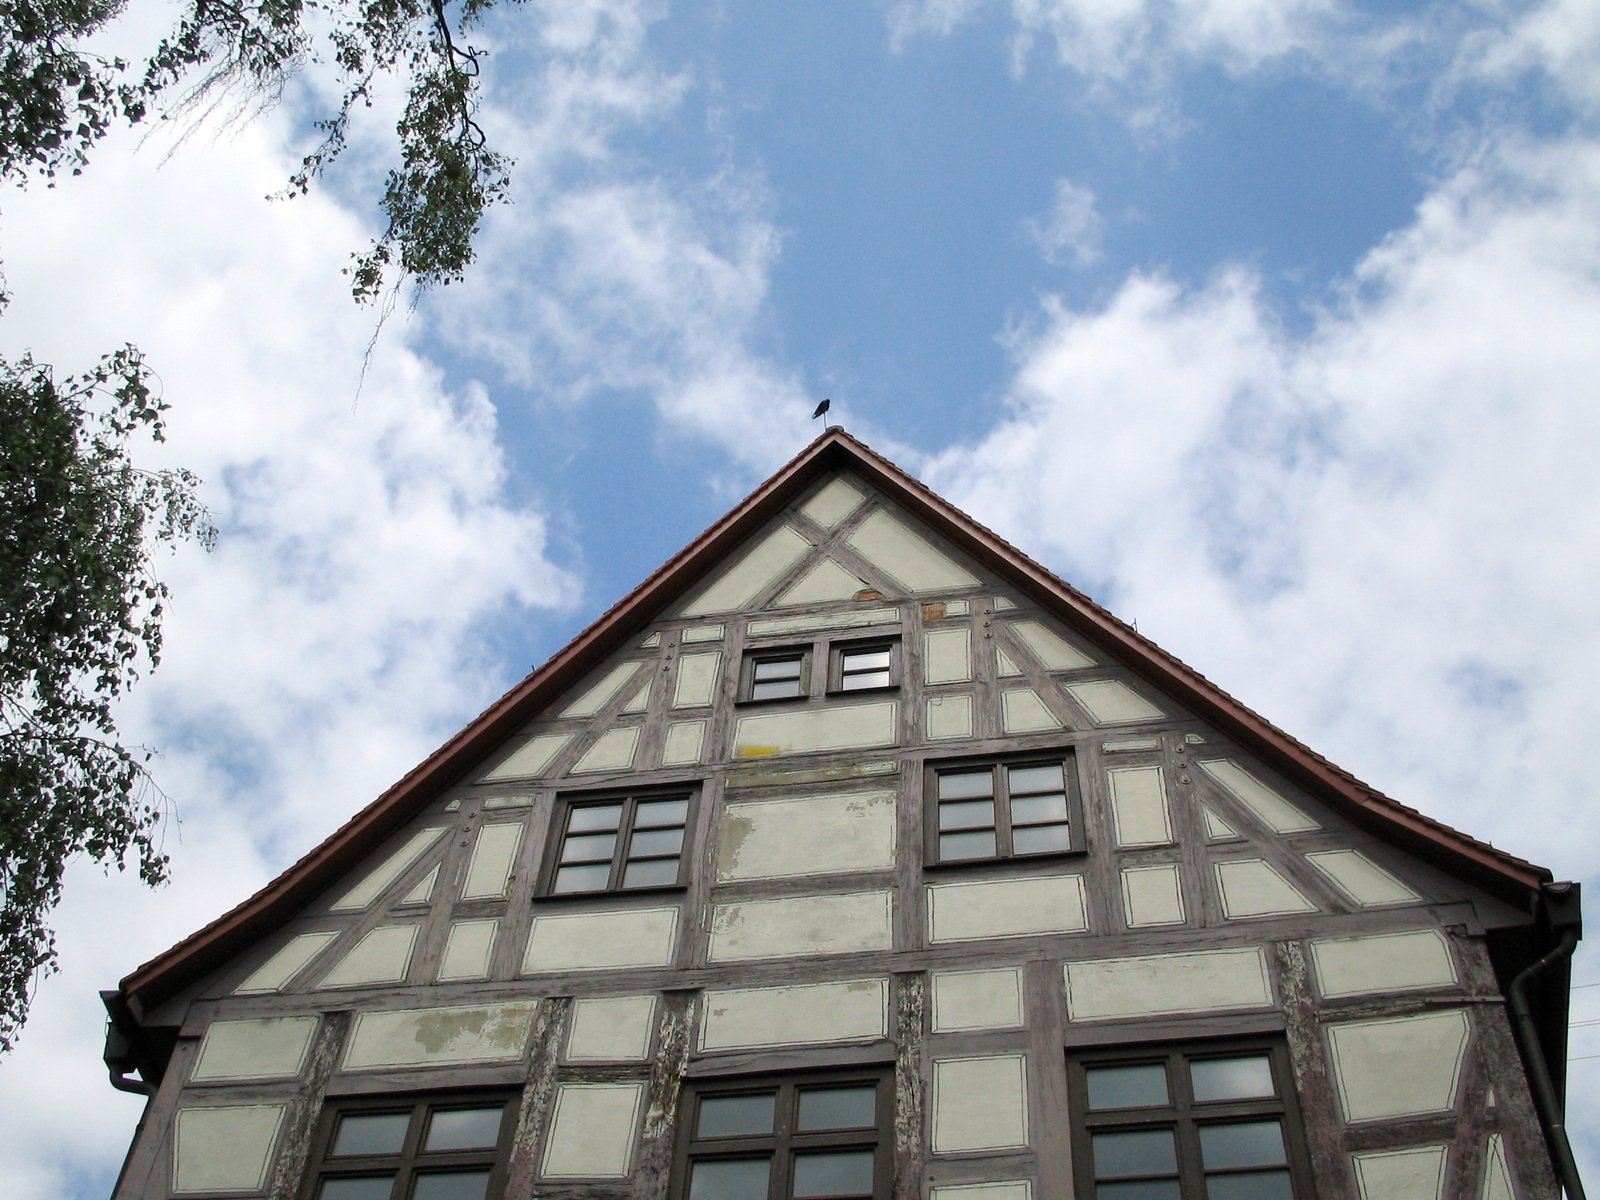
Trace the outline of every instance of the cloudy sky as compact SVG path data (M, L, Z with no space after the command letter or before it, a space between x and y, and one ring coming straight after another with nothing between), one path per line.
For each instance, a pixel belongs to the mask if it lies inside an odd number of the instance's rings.
M513 203L493 213L471 278L390 319L360 380L374 317L349 303L340 269L374 231L373 186L386 166L382 128L366 129L327 190L273 204L327 95L311 79L253 123L204 127L183 143L115 137L79 181L0 196L0 248L13 298L0 343L72 369L129 340L146 350L172 406L169 443L148 459L196 469L223 536L211 555L187 549L161 564L174 593L164 662L124 709L125 732L160 749L174 882L156 894L90 867L74 870L58 920L63 971L40 984L29 1029L0 1072L0 1180L18 1200L107 1194L141 1105L105 1084L97 992L258 887L378 793L806 443L814 402L832 396L835 418L1289 731L1394 797L1600 892L1600 825L1583 749L1600 720L1600 537L1600 6L1588 0L1421 5L1385 0L947 0L735 6L546 0L518 5L474 38L493 49L487 127L517 162ZM1570 1119L1591 1181L1600 1161L1600 950L1576 965ZM138 0L113 39L137 52L171 16L152 0Z

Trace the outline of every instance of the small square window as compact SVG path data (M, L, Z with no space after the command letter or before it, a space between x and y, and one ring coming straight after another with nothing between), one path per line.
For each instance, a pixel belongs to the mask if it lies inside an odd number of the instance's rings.
M1070 750L1043 757L930 764L927 777L928 863L949 863L1018 859L1083 850L1083 844L1074 757Z
M874 642L837 645L832 648L830 690L834 692L849 692L890 688L896 686L899 680L899 642Z
M811 650L807 647L798 648L787 647L748 653L744 661L739 695L741 700L755 702L805 698L809 693Z
M542 893L549 896L676 887L683 883L685 840L692 825L694 793L679 790L618 795L559 797Z
M324 1111L313 1145L312 1163L301 1194L308 1200L486 1200L501 1193L509 1144L516 1125L517 1104L514 1092L401 1098L390 1097L331 1103Z

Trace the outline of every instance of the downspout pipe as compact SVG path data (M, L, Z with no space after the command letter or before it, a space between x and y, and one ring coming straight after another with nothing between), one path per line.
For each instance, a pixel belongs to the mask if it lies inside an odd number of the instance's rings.
M1557 883L1545 885L1540 903L1552 934L1557 939L1554 947L1514 977L1507 992L1513 1029L1526 1069L1536 1112L1546 1139L1555 1173L1569 1200L1587 1200L1565 1126L1564 1105L1551 1076L1529 994L1537 979L1571 957L1582 934L1578 884Z
M129 1070L139 1070L139 1058L136 1041L138 1031L119 994L113 991L103 991L100 996L108 1014L103 1060L106 1065L111 1085L117 1090L148 1097L156 1090L151 1083L139 1077L130 1077Z

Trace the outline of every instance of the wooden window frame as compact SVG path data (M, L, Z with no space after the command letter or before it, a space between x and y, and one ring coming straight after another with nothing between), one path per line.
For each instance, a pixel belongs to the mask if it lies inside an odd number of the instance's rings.
M624 790L560 793L555 798L536 894L539 899L559 900L614 895L640 895L654 892L681 891L688 885L690 850L695 832L700 796L700 786L682 784ZM640 802L685 798L687 804L675 878L671 882L624 888L622 881L634 835L637 807ZM563 849L568 836L571 815L574 810L620 803L623 809L610 862L610 873L605 887L558 893L554 889Z
M828 697L839 697L886 692L898 689L903 675L903 666L900 636L832 641L828 646ZM885 684L866 688L844 689L843 682L845 657L851 653L882 651L889 651L889 681Z
M736 703L740 705L784 704L824 698L833 699L859 695L879 694L898 689L903 675L902 637L898 635L862 636L854 634L807 643L786 643L746 647L743 654ZM848 652L890 650L890 682L879 686L846 690L843 686L843 659ZM756 663L799 658L801 666L799 693L790 696L755 698L754 693Z
M872 1200L889 1200L893 1183L895 1110L893 1067L881 1066L687 1081L681 1101L670 1200L688 1200L692 1165L695 1161L746 1159L767 1153L772 1161L767 1200L790 1200L793 1184L792 1162L798 1152L814 1150L871 1149L874 1155ZM876 1087L875 1124L869 1128L804 1132L797 1130L798 1098L801 1090L870 1083ZM708 1097L762 1094L775 1093L773 1133L704 1139L695 1136L702 1100Z
M1201 1040L1133 1047L1127 1046L1074 1051L1068 1054L1069 1106L1076 1195L1095 1196L1096 1185L1092 1138L1095 1133L1174 1130L1181 1200L1202 1200L1208 1194L1199 1138L1201 1128L1275 1118L1282 1128L1287 1169L1294 1200L1314 1200L1316 1190L1286 1042L1281 1038L1257 1037ZM1204 1101L1194 1100L1188 1066L1190 1062L1241 1057L1258 1053L1267 1056L1276 1093L1273 1097ZM1093 1110L1089 1109L1088 1073L1092 1068L1164 1064L1168 1091L1167 1104Z
M494 1198L504 1192L511 1147L518 1121L520 1092L504 1089L489 1091L458 1091L329 1099L319 1117L298 1196L303 1200L316 1200L324 1180L392 1173L397 1184L400 1200L410 1196L418 1176L451 1169L491 1167L485 1195ZM494 1102L503 1104L499 1134L493 1148L426 1152L421 1149L433 1113L443 1110L482 1107ZM329 1157L340 1122L345 1116L409 1112L410 1121L401 1151L393 1154Z
M811 698L812 670L814 647L809 644L785 644L746 649L742 660L737 703L743 704L772 704L793 703ZM800 665L798 693L788 696L761 698L754 697L755 670L758 663L789 660L798 659Z
M924 772L924 792L925 868L956 869L1006 863L1030 863L1084 854L1087 848L1076 748L1068 746L1005 754L926 760ZM943 859L940 854L939 801L938 778L941 774L973 771L984 766L990 768L995 806L996 854L989 856ZM1013 850L1011 803L1005 768L1054 765L1061 766L1067 806L1068 846L1063 849L1017 853Z

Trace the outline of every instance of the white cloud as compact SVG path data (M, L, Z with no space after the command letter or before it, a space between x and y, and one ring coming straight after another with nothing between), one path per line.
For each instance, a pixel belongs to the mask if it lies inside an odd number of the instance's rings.
M1050 212L1042 219L1025 221L1024 229L1040 248L1048 262L1069 263L1081 267L1091 264L1099 258L1103 233L1103 222L1098 211L1093 190L1064 178L1057 181L1054 201Z
M1438 185L1407 226L1366 256L1345 294L1304 337L1286 334L1248 271L1226 271L1198 291L1136 275L1101 309L1079 312L1051 302L1035 328L1017 335L1009 417L978 445L949 449L928 470L931 484L1091 590L1155 639L1292 733L1403 802L1595 888L1600 838L1582 746L1600 717L1592 676L1600 647L1592 600L1600 590L1600 491L1593 468L1600 436L1600 142L1501 143ZM1574 1068L1573 1113L1600 1112L1600 1076Z
M1592 114L1600 105L1600 7L1587 0L1549 0L1542 4L1527 6L1510 20L1508 26L1476 31L1465 41L1458 69L1459 76L1503 85L1528 72L1539 74L1558 88L1562 94Z

